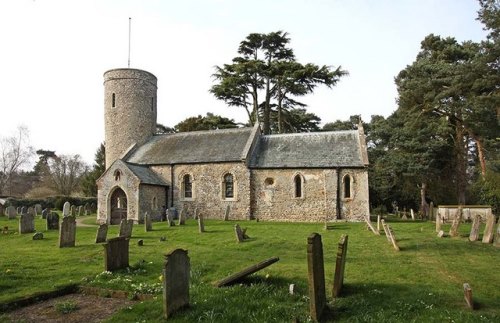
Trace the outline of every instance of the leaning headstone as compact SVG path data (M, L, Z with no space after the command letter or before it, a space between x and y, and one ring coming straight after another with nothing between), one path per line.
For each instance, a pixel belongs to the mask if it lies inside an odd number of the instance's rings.
M229 219L230 209L230 205L227 205L226 208L224 216L224 221L228 221Z
M148 212L146 212L144 218L145 232L153 231L152 230L152 221L151 217Z
M71 206L69 202L68 201L63 204L63 217L69 216L70 214L70 208Z
M108 227L108 225L106 224L100 224L97 230L96 236L95 243L99 243L106 242Z
M46 218L46 229L49 230L59 230L59 216L56 212L52 212L48 214Z
M84 209L82 205L80 205L79 207L78 205L77 213L78 211L78 216L83 216L84 214Z
M36 232L32 237L33 240L43 240L43 233L41 232Z
M486 216L486 225L483 233L483 237L482 242L485 243L492 243L493 241L494 234L495 216L489 211Z
M468 307L473 310L474 308L474 303L472 297L472 290L469 284L468 283L464 283L463 286L464 294L464 298L466 302Z
M239 224L235 224L234 229L237 241L238 242L243 242L244 240L243 233Z
M34 208L35 210L35 214L36 216L41 215L42 209L42 208L41 204L35 204Z
M214 283L214 287L221 287L228 286L232 285L241 281L246 277L271 265L280 260L278 257L272 257L254 265L252 265L240 271Z
M321 236L317 233L312 233L308 238L307 243L308 279L310 306L310 315L314 321L320 321L326 306L325 278L324 273L324 267L323 252Z
M479 231L481 222L480 219L480 215L476 214L475 216L474 214L473 221L469 237L469 241L477 241L479 237Z
M459 206L455 217L454 218L450 229L449 234L451 237L455 237L459 235L458 229L461 223L462 219L462 207Z
M104 250L104 271L113 271L126 268L129 266L129 238L121 236L107 240L106 244L103 244Z
M190 269L190 261L187 250L177 249L165 255L165 262L163 270L163 301L164 317L168 319L176 312L185 307L189 307L189 291Z
M440 238L444 237L445 234L443 230L441 230L439 231L437 236Z
M441 230L442 219L441 216L440 212L438 211L436 215L436 217L435 222L436 226L435 228L436 232L440 232Z
M35 232L35 226L34 215L25 213L27 214L21 214L19 221L19 233L22 234L27 233L31 233Z
M178 225L185 225L185 216L186 218L185 212L186 214L184 207L180 212L178 221Z
M388 229L388 227L385 223L385 219L384 221L382 218L381 223L384 230L385 235L388 241L391 242L390 237L390 233Z
M47 209L43 209L41 213L41 215L42 219L46 219L48 214L48 210Z
M67 217L63 217L59 232L59 246L60 248L69 247L74 247L75 245L76 231L76 221L75 217L71 216L65 216Z
M120 223L119 233L119 237L123 237L130 238L132 237L133 225L133 220L127 220L123 219Z
M6 210L8 219L10 220L12 219L16 219L17 214L16 210L14 206L8 206Z
M374 234L379 235L381 234L373 227L373 226L369 218L369 216L365 216L367 217L364 217L366 223L369 228Z
M389 239L393 246L396 251L399 251L400 249L398 245L393 231L392 230L389 225L386 225L387 229L387 231L389 234Z
M199 233L201 233L205 232L203 216L202 215L198 215L198 221Z
M499 223L498 223L496 231L493 245L498 248L500 248L500 220Z
M70 208L70 213L72 216L76 216L77 215L76 211L76 207L75 205L71 205Z
M410 212L412 220L415 220L415 216L414 211L413 209L410 209Z
M343 285L346 258L348 241L348 235L342 235L340 240L338 244L338 248L336 260L336 265L334 275L333 291L332 294L334 298L339 296L341 292Z

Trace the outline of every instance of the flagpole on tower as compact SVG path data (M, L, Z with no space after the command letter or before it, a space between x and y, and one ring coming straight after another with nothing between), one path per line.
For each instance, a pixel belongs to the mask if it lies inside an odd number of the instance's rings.
M130 56L131 40L131 17L129 17L129 36L128 57L128 68L130 68Z

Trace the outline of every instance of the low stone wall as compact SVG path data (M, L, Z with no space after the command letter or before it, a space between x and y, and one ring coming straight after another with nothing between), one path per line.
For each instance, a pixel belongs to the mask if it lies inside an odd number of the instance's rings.
M443 221L448 221L448 222L453 220L457 214L459 207L463 208L462 209L462 217L464 221L472 221L475 215L480 215L482 222L486 221L487 214L491 213L491 206L487 205L440 205L437 207L437 211Z

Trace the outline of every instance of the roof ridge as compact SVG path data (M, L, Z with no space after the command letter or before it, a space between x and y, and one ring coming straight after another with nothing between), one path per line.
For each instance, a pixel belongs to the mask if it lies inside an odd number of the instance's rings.
M263 135L262 137L268 138L275 137L273 138L284 137L302 136L323 135L340 134L353 133L357 133L358 130L339 130L337 131L325 131L309 132L291 133L277 134Z
M217 134L234 132L243 131L250 131L254 128L252 127L240 127L236 128L225 128L221 129L205 130L199 130L183 132L179 132L162 134L157 134L153 136L157 138L175 136L201 135L212 134L210 133Z

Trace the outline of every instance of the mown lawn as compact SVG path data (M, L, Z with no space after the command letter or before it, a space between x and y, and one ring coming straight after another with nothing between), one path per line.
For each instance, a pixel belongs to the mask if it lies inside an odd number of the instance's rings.
M0 227L9 226L11 233L0 235L0 303L42 291L49 291L66 284L73 283L132 291L136 293L155 293L157 298L139 303L116 314L109 322L153 322L162 320L162 302L160 278L164 254L177 248L187 249L191 260L191 307L168 320L174 322L289 322L296 317L302 322L309 321L308 310L306 239L313 231L322 234L328 299L331 310L330 320L353 322L500 322L500 249L480 242L468 242L470 223L460 226L461 238L438 238L432 222L390 222L402 251L396 252L383 235L376 236L362 223L330 223L330 230L325 230L323 224L299 223L276 223L248 221L206 221L206 233L200 234L195 220L188 220L185 226L167 227L166 223L154 223L152 232L145 233L142 225L135 225L130 245L130 269L111 274L103 273L103 246L94 244L96 227L77 227L76 248L57 248L58 232L45 230L45 220L36 219L36 229L44 233L44 240L32 241L32 234L18 235L17 222L0 216ZM256 274L244 284L218 289L211 286L213 282L248 266L274 256L280 257L280 261ZM343 233L349 236L343 296L332 301L331 292L337 243ZM462 284L469 282L478 308L474 311L467 309L463 296ZM251 239L243 243L236 243L233 226L237 223L246 228ZM108 237L117 236L118 226L110 226ZM290 295L288 291L291 283L296 285L296 294ZM95 224L94 217L86 217L84 223ZM144 239L144 246L137 246L138 239ZM163 235L167 241L159 241Z

